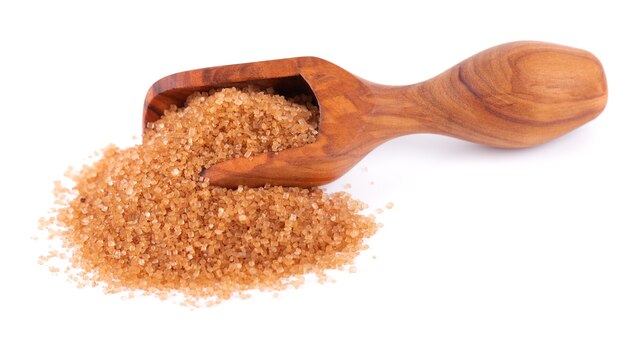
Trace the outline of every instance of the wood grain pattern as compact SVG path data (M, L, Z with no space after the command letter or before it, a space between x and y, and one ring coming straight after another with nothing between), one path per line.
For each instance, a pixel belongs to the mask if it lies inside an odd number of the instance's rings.
M315 57L305 57L209 68L178 73L159 80L148 92L144 109L144 123L157 120L165 109L172 105L181 105L189 94L198 90L251 83L264 87L271 86L286 94L307 92L315 94L320 110L320 135L315 143L298 148L288 149L277 154L267 153L248 159L240 158L217 164L205 171L212 184L233 187L238 185L259 186L266 184L309 187L329 183L344 174L372 149L392 138L413 133L437 133L496 147L517 148L533 146L553 139L572 130L597 116L604 109L607 99L606 79L600 62L589 52L559 45L536 42L515 42L494 47L471 57L432 79L410 86L385 86L363 80L333 64Z

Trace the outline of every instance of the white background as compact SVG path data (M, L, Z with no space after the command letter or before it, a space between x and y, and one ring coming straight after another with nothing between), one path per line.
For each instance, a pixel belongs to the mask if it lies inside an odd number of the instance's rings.
M625 167L626 125L623 19L615 1L425 2L387 2L257 1L246 4L234 1L113 2L5 1L0 5L0 160L0 231L0 339L28 338L33 339L213 338L282 339L358 338L483 339L626 339L626 194ZM35 263L46 247L30 238L36 234L37 219L50 207L52 181L61 178L65 168L111 142L129 146L131 135L139 135L144 94L154 81L170 73L201 67L306 55L323 57L366 79L387 84L407 84L428 79L465 58L488 47L513 40L542 40L588 49L603 62L609 81L609 104L601 116L584 127L545 146L519 151L494 150L440 136L416 135L395 140L378 148L328 190L339 190L348 182L354 195L377 209L392 200L396 206L378 217L386 225L369 242L372 248L359 258L357 274L332 274L338 282L320 285L312 281L300 289L283 292L278 299L264 293L247 300L230 300L216 307L192 310L148 297L125 301L96 289L79 289Z

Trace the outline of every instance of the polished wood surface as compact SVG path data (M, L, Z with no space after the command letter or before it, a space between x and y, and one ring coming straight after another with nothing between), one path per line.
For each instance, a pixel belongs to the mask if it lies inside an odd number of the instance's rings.
M432 79L410 86L387 86L368 82L325 60L313 57L304 57L200 69L175 74L157 81L148 92L144 108L144 124L158 119L164 110L173 105L182 105L189 94L199 90L252 83L264 87L272 86L282 94L313 93L320 108L319 136L315 143L297 148L255 156L251 159L240 158L217 164L206 170L204 175L215 185L233 187L238 185L259 186L266 184L308 187L329 183L343 175L371 150L392 138L413 133L437 133L495 147L520 148L541 144L564 134L596 117L604 109L607 99L607 85L602 65L591 53L575 48L540 42L513 42L488 49L469 58Z

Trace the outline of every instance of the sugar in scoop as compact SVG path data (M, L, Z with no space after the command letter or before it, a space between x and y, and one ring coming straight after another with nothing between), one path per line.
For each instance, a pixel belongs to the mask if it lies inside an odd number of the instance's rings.
M311 143L316 140L318 109L305 97L288 100L281 96L251 88L242 89L229 88L205 93L194 93L183 108L171 107L160 120L149 124L142 144L125 149L111 146L104 150L102 158L73 175L74 187L57 189L58 207L54 216L43 223L52 236L61 239L63 247L42 258L68 257L74 270L67 270L78 284L100 285L110 292L137 291L165 297L180 293L190 303L215 303L251 289L282 289L302 282L302 275L309 273L323 274L327 269L341 269L350 264L364 247L364 240L375 232L377 227L373 217L359 213L367 206L344 193L328 193L318 188L307 189L275 186L229 189L213 186L199 174L217 162L238 157L250 157L268 151L274 152Z

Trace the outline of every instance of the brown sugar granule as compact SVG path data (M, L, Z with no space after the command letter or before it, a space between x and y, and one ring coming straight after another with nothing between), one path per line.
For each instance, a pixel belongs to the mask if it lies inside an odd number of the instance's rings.
M218 162L237 157L251 157L262 152L277 151L314 142L317 132L318 109L303 98L288 100L281 96L251 88L243 89L228 88L206 93L197 93L189 97L185 107L168 109L160 120L148 124L143 144L125 149L110 146L103 151L102 158L73 175L74 187L70 189L57 185L56 190L58 207L53 219L42 220L51 235L60 239L76 274L70 276L82 286L101 285L111 292L138 290L164 298L178 293L191 302L218 302L236 294L243 297L248 289L279 289L302 284L302 274L315 273L322 277L327 269L344 269L365 246L362 242L377 230L373 217L359 214L367 206L342 192L329 194L318 188L306 189L274 186L228 189L213 186L199 175L202 170Z

